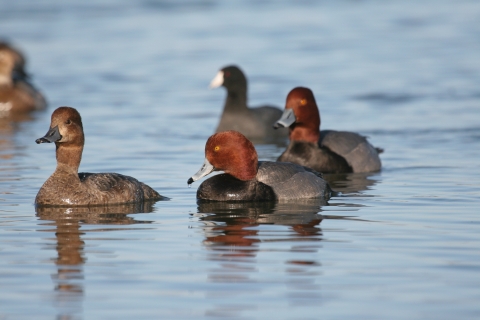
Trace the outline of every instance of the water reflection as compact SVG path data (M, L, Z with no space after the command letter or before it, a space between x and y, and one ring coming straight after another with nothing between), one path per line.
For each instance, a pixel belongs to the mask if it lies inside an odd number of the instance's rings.
M15 134L19 129L20 125L25 122L29 122L34 120L34 116L31 114L18 114L4 115L0 113L0 159L9 159L13 158L15 152L16 146L13 140Z
M322 239L322 233L319 224L325 218L320 214L322 205L327 205L326 201L319 199L313 199L290 203L258 202L242 202L238 203L220 202L199 202L197 212L207 214L200 217L200 221L204 222L203 230L205 234L204 245L212 251L209 257L210 260L227 261L247 261L256 257L261 242L275 242L280 241L293 242L301 241L303 237L308 237L308 241L318 241ZM289 226L286 235L284 228L268 231L261 226L274 225ZM210 276L213 281L220 280L224 281L229 280L222 275L219 279L219 273ZM222 267L238 269L230 264ZM295 251L295 246L290 249ZM312 262L306 260L307 264ZM239 280L235 277L235 281Z
M81 226L85 224L92 225L126 225L142 223L150 223L150 221L139 221L126 214L153 212L153 202L95 207L74 207L70 208L60 207L42 207L36 208L37 218L51 221L42 225L53 225L56 229L44 229L40 231L55 232L57 257L53 259L57 267L57 273L51 276L54 283L55 303L59 313L58 318L69 318L75 314L81 313L85 289L83 282L84 277L83 266L87 260L84 250L85 243L82 237L88 232L118 231L119 228L82 231Z
M320 251L324 237L320 223L325 219L343 219L347 217L322 215L322 207L327 205L326 201L319 199L309 199L293 203L255 202L232 203L222 202L198 202L199 220L204 223L203 230L205 237L203 243L208 251L207 259L218 263L218 267L209 269L208 281L221 285L225 283L236 284L225 289L222 285L220 292L212 293L209 297L218 301L207 313L208 315L241 316L245 309L232 306L230 298L241 298L238 296L257 294L256 290L267 285L277 287L279 291L275 289L269 292L287 292L287 296L291 304L318 304L321 298L320 287L316 284L321 273L319 269L322 265ZM270 269L268 277L260 270ZM245 308L254 309L260 306L253 305Z
M381 173L341 173L339 174L324 174L324 179L328 182L330 186L335 192L345 194L353 194L370 189L374 186L380 181L373 179L374 176L377 176Z

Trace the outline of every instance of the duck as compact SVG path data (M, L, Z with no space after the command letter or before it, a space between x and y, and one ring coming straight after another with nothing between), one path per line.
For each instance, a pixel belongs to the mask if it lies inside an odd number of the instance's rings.
M45 98L40 91L36 89L34 85L30 81L29 77L25 70L25 59L22 53L5 42L0 42L0 113L4 114L21 113L45 109L47 105Z
M373 147L365 137L357 133L345 131L325 130L320 131L320 114L312 90L305 87L296 87L289 92L286 99L285 109L281 117L275 123L274 128L289 127L289 136L290 142L285 151L278 157L277 161L297 163L323 173L359 173L376 172L381 170L381 161L379 155L383 149Z
M222 115L219 123L216 129L217 133L222 131L233 130L240 132L248 138L258 143L270 142L277 140L282 140L286 141L288 134L287 130L280 130L276 131L272 129L272 124L282 115L282 109L269 105L252 108L247 107L247 78L241 69L235 65L229 65L221 69L212 80L209 86L212 89L222 86L226 88L227 94Z
M283 162L258 161L258 156L253 143L240 132L231 130L213 134L208 139L205 146L205 160L200 170L187 180L189 186L195 181L215 171L221 171L225 173L216 175L204 181L197 190L197 199L211 201L274 201L283 202L292 200L320 198L329 199L331 195L331 189L320 173L296 164Z
M14 60L15 64L14 72L13 77L16 78L28 78L28 74L25 70L26 66L26 59L23 53L18 49L6 41L1 40L3 41L0 41L0 51L3 51L12 56Z
M35 199L35 206L87 206L132 203L154 200L161 200L165 198L152 188L132 177L114 173L78 173L85 141L82 120L78 111L70 107L65 106L57 108L52 114L50 127L45 136L36 140L36 144L45 143L55 143L56 149L57 166L53 174L47 179L38 192Z

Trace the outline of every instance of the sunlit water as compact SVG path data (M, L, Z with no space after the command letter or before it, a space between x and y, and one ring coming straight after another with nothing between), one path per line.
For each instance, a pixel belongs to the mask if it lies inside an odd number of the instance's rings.
M51 104L46 112L22 119L0 119L0 319L188 319L203 318L309 319L330 318L399 319L480 318L480 4L476 1L174 1L53 1L1 0L0 5L0 34L25 51L35 84L42 89ZM344 175L327 177L338 193L328 204L313 202L290 204L197 204L194 196L199 183L188 189L186 180L202 166L204 143L216 126L225 96L224 89L208 90L207 85L219 68L233 62L243 67L249 79L250 105L270 103L282 106L289 90L299 85L312 87L321 111L322 128L357 131L369 136L372 143L385 149L382 173L367 175ZM87 140L81 170L89 172L120 172L144 181L172 200L144 206L120 206L103 209L34 210L33 201L38 189L55 168L54 145L33 143L47 132L52 111L63 104L78 108L82 116ZM285 146L257 145L261 160L274 160Z

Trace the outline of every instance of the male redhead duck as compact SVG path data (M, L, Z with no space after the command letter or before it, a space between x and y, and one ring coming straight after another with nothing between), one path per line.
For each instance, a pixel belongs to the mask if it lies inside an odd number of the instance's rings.
M35 143L54 142L56 146L56 152L57 166L55 171L46 181L40 189L35 200L36 206L79 206L130 203L152 200L159 200L164 198L150 187L131 177L115 173L77 173L80 163L84 145L84 135L81 117L76 109L68 107L60 107L52 113L50 128L44 137L37 139Z
M4 42L0 42L0 113L19 113L45 109L46 105L45 97L29 82L28 74L24 71L25 60L22 54L16 49Z
M320 198L329 199L331 191L326 181L322 179L321 174L304 167L291 163L269 162L258 162L257 153L252 143L241 133L234 131L225 131L211 136L207 141L205 148L205 159L202 168L188 180L188 185L214 171L224 171L225 173L212 177L201 184L197 191L197 198L201 200L226 201L278 201L299 199Z
M363 136L352 132L327 130L320 132L320 117L318 108L311 90L303 87L297 87L290 91L286 100L285 110L281 118L275 123L274 128L289 127L290 134L290 144L277 161L287 161L302 165L323 173L360 172L373 172L381 170L381 163L379 155L383 150L374 148Z
M255 108L248 108L247 103L247 80L243 72L236 66L233 65L222 68L217 74L210 84L210 88L215 88L223 86L227 89L227 96L225 102L224 109L218 126L216 132L231 130L239 131L249 139L259 142L267 142L271 140L286 139L288 134L287 130L282 130L276 131L272 129L272 124L281 116L282 112L280 109L272 106L263 106Z

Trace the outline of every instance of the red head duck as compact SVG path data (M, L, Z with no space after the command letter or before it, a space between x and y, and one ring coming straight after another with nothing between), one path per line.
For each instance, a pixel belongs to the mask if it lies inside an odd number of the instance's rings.
M205 159L202 168L187 181L190 184L214 171L224 171L224 174L217 175L203 182L197 192L197 198L201 200L226 201L277 201L314 198L330 198L330 188L320 174L309 169L292 163L266 162L258 162L257 153L252 143L241 133L234 131L226 131L212 135L207 141L205 148Z
M287 97L284 113L274 126L275 128L284 127L289 127L290 144L277 161L287 161L306 166L323 173L358 172L374 172L381 170L381 162L379 156L381 149L377 149L368 142L365 137L353 132L337 131L330 130L320 131L320 116L316 102L311 90L303 87L297 87L290 91Z

